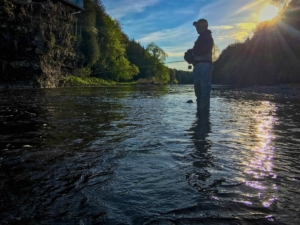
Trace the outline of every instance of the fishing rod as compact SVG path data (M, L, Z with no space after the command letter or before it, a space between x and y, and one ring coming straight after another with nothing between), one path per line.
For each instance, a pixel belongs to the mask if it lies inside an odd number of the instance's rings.
M178 61L166 62L162 64L165 64L174 63L181 62L185 62L185 60L180 60L182 61Z
M178 61L174 61L161 63L163 64L168 64L172 63L185 62L185 60L182 60ZM105 71L94 73L89 74L91 75L104 73L115 72L111 70L112 71ZM142 68L149 67L156 65L159 65L160 63L157 63L153 65L147 65L138 67L138 68ZM190 70L190 67L189 68Z

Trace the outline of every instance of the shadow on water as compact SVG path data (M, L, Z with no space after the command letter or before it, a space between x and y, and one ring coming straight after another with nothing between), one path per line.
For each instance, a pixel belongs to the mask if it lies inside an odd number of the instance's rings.
M192 125L190 129L190 133L192 141L195 147L194 151L189 154L193 162L193 169L187 173L186 178L189 184L194 187L200 192L213 191L210 189L216 185L213 184L208 186L206 181L211 175L207 169L213 166L213 157L209 151L211 147L212 143L206 138L211 131L210 117L210 112L205 110L205 111L198 110L196 116L196 120Z
M124 97L121 93L115 91L111 92L104 89L75 89L25 90L1 90L1 112L0 117L1 121L0 146L0 218L1 224L40 224L41 220L45 224L60 224L65 223L72 224L87 221L105 221L105 210L94 206L98 198L92 193L96 191L104 196L107 191L105 187L108 180L113 176L115 163L111 152L113 148L112 143L122 138L122 133L116 132L116 127L111 125L111 121L117 121L123 118L121 113L122 107L118 100Z
M189 146L188 155L185 157L190 165L184 169L185 173L185 180L192 188L196 192L191 192L195 196L193 204L185 208L180 208L180 206L176 209L166 213L162 213L159 217L150 219L151 221L144 223L148 225L169 224L189 225L204 224L210 225L211 224L240 224L236 218L229 216L228 217L218 215L224 210L212 201L212 200L218 192L220 186L225 180L224 178L213 175L211 169L218 165L215 165L217 158L211 151L211 148L213 144L209 137L210 133L212 132L211 127L210 111L208 110L203 111L199 109L196 113L195 119L188 131L189 137L193 145L194 146Z
M32 157L34 150L42 146L42 142L46 135L45 125L48 120L46 113L45 115L46 110L44 106L44 94L42 90L28 89L24 96L24 91L14 90L0 90L0 97L1 104L0 109L0 123L1 125L0 138L0 218L1 224L21 223L19 218L25 215L30 218L30 210L26 205L29 198L34 198L34 194L30 188L31 185L30 172L39 170L39 163L37 159ZM26 195L24 192L26 189Z
M0 224L70 224L116 224L119 219L107 214L108 210L114 184L112 183L119 158L124 157L121 153L122 148L121 143L132 136L137 125L125 119L127 111L132 106L124 104L124 99L132 99L141 98L137 105L132 107L136 110L149 106L147 99L158 99L167 94L169 89L165 87L129 86L127 87L84 88L47 89L41 90L1 90L1 104L0 121L3 125L0 132L0 178ZM136 123L144 119L142 115Z

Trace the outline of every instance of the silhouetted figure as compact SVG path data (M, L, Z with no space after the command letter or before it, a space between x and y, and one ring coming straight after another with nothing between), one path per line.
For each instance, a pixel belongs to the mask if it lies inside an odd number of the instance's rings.
M206 19L201 19L193 23L199 35L199 36L194 45L193 49L188 50L185 55L185 60L189 63L193 64L194 67L193 72L193 79L195 94L197 98L197 109L203 110L205 109L209 109L210 103L211 82L212 64L212 58L214 42L210 30L208 30L208 23Z

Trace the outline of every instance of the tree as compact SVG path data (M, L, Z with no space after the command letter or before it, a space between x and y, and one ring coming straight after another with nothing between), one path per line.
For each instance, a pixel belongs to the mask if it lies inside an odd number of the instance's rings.
M166 53L159 47L153 42L152 42L146 47L146 51L148 51L152 57L153 57L159 61L161 63L163 63L166 59L168 57L167 53Z
M178 82L176 78L176 70L174 69L169 68L170 83L173 84L177 84Z
M100 0L85 0L85 10L80 15L79 20L82 30L80 34L79 53L82 57L82 66L91 68L93 72L94 76L103 77L101 78L116 80L116 81L123 80L131 80L138 72L138 68L127 59L126 52L126 44L128 37L122 32L121 27L118 21L111 18L106 12Z
M80 35L79 40L80 40L79 47L79 54L82 55L81 60L82 66L86 67L87 66L91 66L95 64L98 59L100 55L100 47L98 43L98 39L96 30L95 29L97 13L93 3L89 0L85 0L84 2L85 10L84 9L80 15L79 13L79 23L81 31L79 35Z
M133 40L128 40L127 44L126 53L127 57L130 61L130 62L138 67L139 71L139 73L134 78L135 80L142 79L150 79L150 77L152 77L151 72L148 71L151 70L152 65L151 63L149 54L141 44L132 39Z

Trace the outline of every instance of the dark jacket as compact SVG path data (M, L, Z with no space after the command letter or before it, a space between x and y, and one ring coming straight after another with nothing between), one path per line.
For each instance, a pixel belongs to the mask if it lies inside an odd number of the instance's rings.
M200 58L204 57L207 58L207 55L211 55L214 43L211 32L210 30L206 30L202 32L201 32L198 38L195 43L194 47L193 48L193 54L197 59L198 57Z

